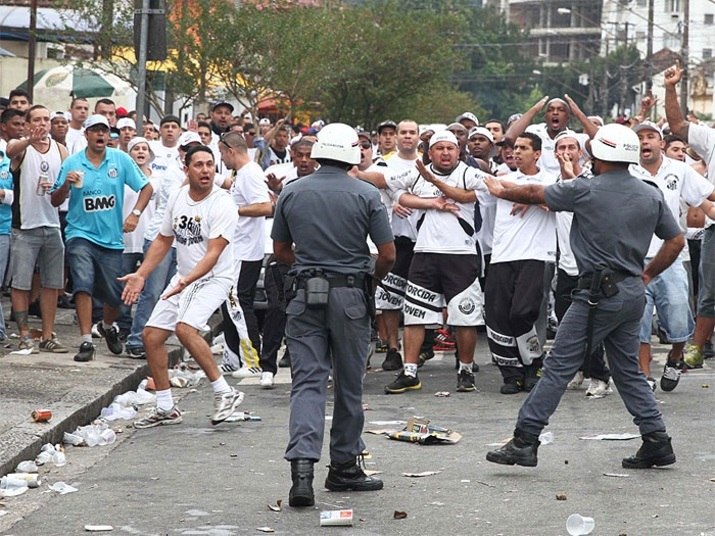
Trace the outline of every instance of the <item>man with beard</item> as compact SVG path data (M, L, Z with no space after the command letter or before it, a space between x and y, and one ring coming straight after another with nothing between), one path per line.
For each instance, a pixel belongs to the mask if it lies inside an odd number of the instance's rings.
M420 350L424 337L426 326L442 325L442 308L447 307L449 324L455 327L460 361L456 389L461 392L472 392L476 390L472 368L477 335L476 326L481 322L482 303L478 280L480 269L480 258L477 252L474 219L476 189L486 192L480 172L459 161L459 144L456 137L450 131L442 131L431 137L429 151L432 164L428 168L418 161L418 169L390 177L387 182L397 202L420 212L413 258L409 268L404 307L404 323L405 363L397 378L385 387L385 393L394 394L421 389L421 383L417 375Z

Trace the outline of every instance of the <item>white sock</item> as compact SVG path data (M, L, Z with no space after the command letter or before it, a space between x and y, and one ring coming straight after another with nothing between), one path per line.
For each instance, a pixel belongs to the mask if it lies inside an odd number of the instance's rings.
M233 389L227 382L224 376L220 376L217 380L211 382L211 384L214 394L221 394L233 391Z
M405 363L404 366L404 371L405 375L413 377L416 377L418 365L414 363Z
M108 323L103 320L102 321L102 326L105 331L110 329L113 325L113 323Z
M90 334L82 335L81 336L81 341L83 342L87 342L92 343L92 337L91 332Z
M156 407L163 411L170 411L174 406L174 404L171 389L161 390L156 391Z
M472 372L472 363L465 363L460 361L459 364L459 372L461 372L463 370L467 370L468 372Z

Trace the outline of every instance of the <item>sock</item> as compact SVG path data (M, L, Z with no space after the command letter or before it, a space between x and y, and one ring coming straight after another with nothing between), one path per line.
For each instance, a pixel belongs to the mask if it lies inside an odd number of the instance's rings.
M404 366L404 371L405 375L413 377L416 377L418 365L414 363L405 363Z
M212 389L214 394L221 394L233 391L231 387L227 382L224 376L220 376L217 380L211 382Z
M113 323L106 323L103 319L102 321L102 326L105 331L110 329L113 325Z
M463 370L467 370L468 372L472 372L472 363L465 363L460 361L459 364L459 372L461 372Z
M174 405L171 389L156 391L156 407L163 411L168 411L172 409Z
M90 334L82 335L81 336L81 341L83 342L87 342L92 343L92 337L91 332Z

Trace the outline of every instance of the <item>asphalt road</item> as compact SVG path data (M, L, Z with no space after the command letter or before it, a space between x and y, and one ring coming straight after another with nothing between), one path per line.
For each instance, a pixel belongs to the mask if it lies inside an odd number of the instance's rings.
M640 439L620 441L589 440L582 437L608 433L638 433L616 392L601 400L586 399L584 390L567 392L548 429L555 439L540 449L538 468L503 467L485 462L486 451L509 438L523 395L500 396L498 370L487 362L486 339L481 336L477 351L479 393L456 393L452 355L436 357L420 370L423 390L402 395L383 395L383 386L392 379L392 373L372 370L365 379L366 429L384 427L374 422L404 420L416 414L463 434L456 445L422 446L390 440L381 435L363 435L371 455L367 468L380 471L386 487L380 492L335 494L322 489L328 450L316 468L316 508L294 509L286 506L290 480L289 464L282 459L286 443L290 385L285 369L281 369L275 390L268 391L246 381L241 387L247 394L243 408L260 415L263 420L210 426L211 398L209 385L204 382L195 392L182 391L183 425L135 431L119 420L112 426L122 431L115 445L92 448L68 447L66 467L49 469L41 488L4 501L6 514L0 518L0 534L22 536L86 535L85 525L112 525L112 534L163 535L222 535L259 534L268 527L278 534L414 535L418 534L566 536L566 517L575 512L595 518L594 535L630 536L715 535L715 363L706 360L705 368L686 373L674 393L657 392L678 459L674 467L646 470L624 470L619 461L639 448ZM319 527L320 511L353 508L355 522L351 528ZM78 492L62 495L43 491L59 480L78 487ZM666 349L658 346L653 371L661 369ZM436 471L433 475L419 478L403 474ZM437 391L451 391L450 397L435 397ZM394 519L395 511L407 513L405 519ZM281 512L269 509L283 500ZM372 362L378 366L383 356L375 355ZM333 414L330 403L325 415Z

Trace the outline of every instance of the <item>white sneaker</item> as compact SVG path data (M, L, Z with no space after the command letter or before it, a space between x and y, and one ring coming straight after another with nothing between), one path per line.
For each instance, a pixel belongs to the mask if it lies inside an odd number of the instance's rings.
M576 390L581 388L584 378L583 372L579 370L571 381L567 385L567 390Z
M232 390L222 394L214 394L214 404L215 412L210 422L214 425L218 424L226 419L233 414L236 409L242 402L244 397L244 393L233 389Z
M238 370L231 373L232 377L241 379L252 378L260 378L262 374L262 369L258 367L251 367L243 366Z
M602 398L612 393L612 391L609 386L609 383L593 378L592 378L589 386L586 392L586 396L592 399Z
M273 389L274 385L274 375L272 372L266 371L262 372L260 380L260 386L264 389Z

